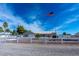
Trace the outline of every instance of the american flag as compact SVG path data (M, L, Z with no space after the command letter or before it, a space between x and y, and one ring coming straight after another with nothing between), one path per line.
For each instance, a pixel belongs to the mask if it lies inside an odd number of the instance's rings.
M54 14L54 12L50 12L49 11L48 16L53 16Z

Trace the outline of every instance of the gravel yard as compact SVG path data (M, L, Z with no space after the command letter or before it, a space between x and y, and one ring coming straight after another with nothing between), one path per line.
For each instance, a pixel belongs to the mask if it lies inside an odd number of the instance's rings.
M0 56L79 56L79 45L76 45L72 44L74 45L62 44L30 44L16 43L0 43Z

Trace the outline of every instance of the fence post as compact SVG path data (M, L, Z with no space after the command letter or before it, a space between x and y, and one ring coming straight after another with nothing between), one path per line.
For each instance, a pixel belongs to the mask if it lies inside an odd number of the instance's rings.
M18 42L18 38L16 36L17 44Z
M31 38L31 44L32 42L32 36Z
M61 38L61 44L63 44L63 38Z
M45 44L47 44L47 39L45 37Z

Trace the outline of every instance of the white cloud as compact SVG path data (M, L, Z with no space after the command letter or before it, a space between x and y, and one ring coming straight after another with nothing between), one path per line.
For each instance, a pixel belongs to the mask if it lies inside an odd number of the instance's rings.
M78 9L74 7L71 7L71 8L67 10L67 11L71 12L69 11L74 11Z
M28 18L35 19L38 17L34 15L32 16L31 16Z
M70 19L64 23L69 24L74 22L79 20L77 19Z
M9 28L11 28L13 26L17 27L18 25L23 25L27 30L32 30L33 32L40 32L40 31L43 31L42 27L41 27L41 22L40 21L35 21L33 23L30 23L30 24L27 23L23 21L24 19L22 19L21 17L18 16L14 16L13 13L6 7L6 5L0 5L0 19L4 21L7 21L9 25ZM32 18L34 19L34 18L37 18L33 16ZM0 22L0 24L2 26L2 22ZM1 8L3 8L1 9ZM5 10L3 11L3 10ZM4 11L6 11L4 12Z
M75 22L79 20L78 17L79 19L79 15L75 15L77 16L74 16L74 18L69 18L68 21L64 22L67 24L69 24Z
M4 18L3 22L4 20L5 22L5 18L6 20L9 24L9 26L13 26L14 24L14 26L23 25L26 29L31 30L34 32L44 31L43 30L41 26L40 27L41 23L40 21L34 21L33 23L27 24L27 23L23 21L23 19L17 16L10 15L6 14L0 14L0 17L4 17L2 19Z
M52 29L50 29L54 31L55 30L59 30L63 28L67 25L77 21L79 20L78 17L79 19L79 15L77 15L73 18L74 19L70 18L62 24Z
M42 32L43 30L44 29L40 26L41 24L41 22L39 21L34 21L33 23L29 24L28 25L30 30L32 30L34 32Z
M29 24L25 22L24 22L22 18L18 16L14 16L10 9L9 10L6 6L6 4L2 5L0 5L0 19L4 20L2 21L7 21L8 22L10 27L9 28L14 25L16 27L19 25L23 25L26 29L31 30L34 32L44 32L44 30L41 25L41 22L39 21L34 21L34 22ZM69 24L78 20L76 16L74 19L70 19L64 23L50 30L50 31L54 30L52 31L62 29L64 27L68 24ZM71 8L66 10L64 11L73 11L77 9L75 8ZM33 16L30 18L35 19L36 19L36 16ZM2 22L0 22L1 27L2 26ZM79 16L79 15L78 14L78 16Z
M53 31L61 29L64 25L64 24L61 25L56 27L52 29Z

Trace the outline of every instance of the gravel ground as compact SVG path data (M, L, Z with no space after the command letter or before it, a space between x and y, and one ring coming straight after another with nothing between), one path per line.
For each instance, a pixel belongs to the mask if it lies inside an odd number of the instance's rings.
M60 44L30 44L16 43L0 43L0 56L79 56L79 45L76 45L72 44L74 45Z

